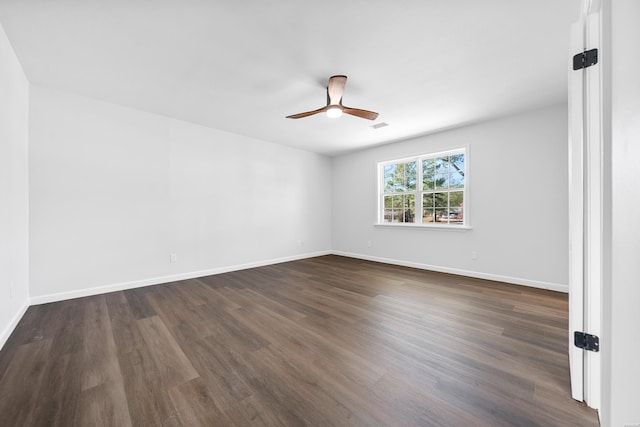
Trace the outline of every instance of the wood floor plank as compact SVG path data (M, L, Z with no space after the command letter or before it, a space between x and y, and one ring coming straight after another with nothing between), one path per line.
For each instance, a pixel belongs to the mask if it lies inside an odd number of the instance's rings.
M38 403L36 399L39 391L42 387L42 379L45 373L44 368L50 355L52 339L24 343L18 347L12 360L0 382L0 420L14 426L31 425L37 425L38 420L34 419L34 412Z
M115 343L112 330L112 326L105 297L101 295L84 299L84 312L82 354L79 373L81 390L77 407L75 421L75 425L112 425L131 426L131 420Z
M356 379L357 381L371 384L375 382L385 373L385 369L373 363L346 348L333 345L329 339L321 334L315 333L308 329L302 330L296 322L280 317L275 313L263 310L250 311L238 310L231 313L237 320L251 328L263 336L267 336L271 343L287 348L287 352L296 353L300 359L311 359L318 363L324 362L345 369L345 374Z
M224 418L228 423L221 423L221 425L251 425L262 420L265 414L258 415L255 408L249 401L252 396L250 386L239 376L238 371L245 368L238 360L237 353L228 346L213 337L199 338L187 323L174 328L177 341L185 344L185 352L206 385L215 406L223 410ZM273 425L283 425L281 424L269 424Z
M57 357L49 357L45 366L41 385L38 389L36 398L37 404L32 413L32 425L58 426L63 427L73 425L80 401L81 389L81 378L77 373L77 367L81 365L83 356L81 352L63 354ZM52 345L51 354L55 354Z
M153 316L157 314L153 308L149 303L146 297L148 291L141 289L132 289L124 294L133 314L136 319L141 319Z
M272 400L276 402L291 402L291 404L281 408L280 411L286 411L288 415L303 421L303 425L331 425L335 423L333 419L341 419L347 421L352 425L366 425L363 418L370 418L366 412L355 414L331 387L325 388L321 382L321 378L314 374L313 370L307 367L307 363L291 363L276 346L269 346L261 349L248 357L247 363L254 367L254 373L250 380L251 384L259 383L267 401Z
M492 427L496 425L479 417L477 413L463 410L452 397L435 392L433 388L424 388L410 382L405 378L390 374L387 374L377 383L370 396L378 411L385 413L401 414L387 424L391 425L396 424L406 426L479 426Z
M197 329L199 336L205 337L211 335L212 331L207 321L201 315L198 309L199 305L192 305L189 300L184 298L184 294L173 288L166 286L148 294L148 300L163 322L170 327L181 324L186 323L190 324ZM190 283L185 283L184 286L190 286Z
M175 282L172 286L181 296L183 299L187 300L190 306L194 307L203 304L208 303L211 295L211 289L197 279L191 279L179 282Z
M121 293L121 297L117 298L107 298L107 304L112 327L112 332L118 355L128 353L145 345L142 335L138 326L137 318L127 298Z
M30 307L0 353L0 425L17 426L199 426L546 426L598 426L597 413L571 398L568 365L568 302L566 294L331 255Z
M120 368L118 362L116 349L112 331L111 322L104 296L88 297L84 302L85 311L83 329L83 358L80 372L81 376L81 387L83 391L103 384L121 380Z
M118 426L127 427L132 425L129 413L128 403L122 385L121 380L114 380L101 383L89 389L83 390L80 396L80 400L76 409L76 417L73 425L80 426Z
M176 409L180 425L197 427L198 426L206 427L220 425L231 425L232 421L220 410L217 407L211 393L201 378L197 378L169 389L169 395Z
M162 320L157 316L150 317L138 320L140 331L146 343L147 347L151 350L150 355L164 382L169 386L174 386L188 381L198 377L198 374L182 350L168 330Z
M131 421L134 426L151 425L180 425L177 411L172 402L168 393L168 389L161 373L157 368L151 355L152 350L143 345L117 356L122 370L125 393L128 402Z

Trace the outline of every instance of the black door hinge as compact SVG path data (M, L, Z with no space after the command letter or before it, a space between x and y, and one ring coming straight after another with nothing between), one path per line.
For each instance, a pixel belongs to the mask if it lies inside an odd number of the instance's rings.
M575 331L574 334L574 344L576 347L584 349L589 351L598 352L599 350L599 337L594 335L588 334L583 332Z
M591 49L591 50L586 51L577 54L573 56L573 70L578 70L589 67L598 63L598 49Z

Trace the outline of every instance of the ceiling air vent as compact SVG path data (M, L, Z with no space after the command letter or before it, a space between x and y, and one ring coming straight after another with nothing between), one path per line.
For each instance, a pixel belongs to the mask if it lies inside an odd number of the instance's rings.
M379 129L384 127L389 126L388 123L384 122L380 122L380 123L375 124L371 126L374 129Z

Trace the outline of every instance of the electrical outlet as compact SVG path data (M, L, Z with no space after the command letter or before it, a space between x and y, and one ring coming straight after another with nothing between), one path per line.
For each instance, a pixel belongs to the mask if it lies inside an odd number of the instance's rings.
M367 241L367 247L370 248L372 247L372 241L368 240L370 241Z
M177 261L177 254L173 253L171 253L170 256L170 262L172 263L176 263Z
M305 243L303 240L299 240L298 243L298 247L304 247Z
M478 256L477 251L472 251L471 254L471 259L476 261Z

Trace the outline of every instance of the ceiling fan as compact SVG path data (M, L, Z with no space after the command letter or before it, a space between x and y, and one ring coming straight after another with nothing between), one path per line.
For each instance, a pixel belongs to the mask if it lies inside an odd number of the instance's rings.
M314 115L319 113L326 112L328 117L336 118L342 115L342 113L348 114L370 120L374 120L378 117L378 113L366 110L348 107L342 105L342 98L344 90L346 84L347 76L341 75L336 75L329 78L327 89L327 105L319 109L311 111L286 116L286 118L297 119Z

